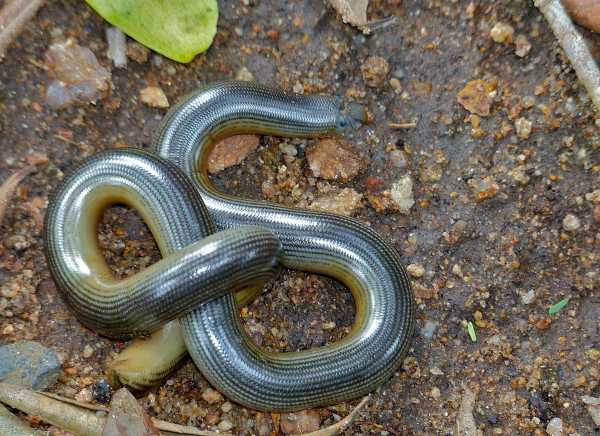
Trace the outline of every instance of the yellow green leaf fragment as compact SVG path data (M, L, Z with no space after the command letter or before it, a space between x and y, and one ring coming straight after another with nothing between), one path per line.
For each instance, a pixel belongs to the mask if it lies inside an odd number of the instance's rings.
M203 52L209 48L215 35L218 17L218 7L217 0L85 0L100 15L109 22L140 43L173 60L184 63L190 62L196 55Z

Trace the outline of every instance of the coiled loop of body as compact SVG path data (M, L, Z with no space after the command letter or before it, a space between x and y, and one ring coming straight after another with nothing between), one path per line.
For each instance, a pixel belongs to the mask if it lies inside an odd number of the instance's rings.
M370 393L396 371L409 346L414 323L414 306L409 281L400 261L399 253L373 230L354 219L326 213L293 209L263 202L237 198L218 192L207 176L206 163L213 145L221 138L242 132L293 137L314 137L342 133L354 122L342 113L337 99L321 96L297 96L248 82L225 82L202 88L184 99L168 113L156 137L152 154L140 151L111 151L91 158L78 167L59 188L46 217L45 240L51 272L80 320L104 335L118 337L150 332L170 320L179 319L185 344L194 361L208 381L233 400L253 409L288 411L336 403ZM279 262L288 268L328 275L342 281L352 292L356 308L355 324L348 336L331 345L299 352L269 353L256 346L242 329L233 292L248 288L258 288L277 273ZM117 201L134 207L149 225L164 259L125 281L116 281L109 272L96 243L96 225L103 209ZM129 371L129 384L143 386L167 372L181 356L164 357L153 373ZM149 345L143 352L132 348L126 365L138 366L154 352ZM169 323L169 331L179 338L178 323Z

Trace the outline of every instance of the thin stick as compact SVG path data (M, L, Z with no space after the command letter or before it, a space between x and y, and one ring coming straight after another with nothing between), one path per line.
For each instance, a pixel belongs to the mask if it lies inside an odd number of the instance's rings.
M3 58L8 47L19 34L22 30L25 24L35 15L38 10L45 2L45 0L8 0L0 12L0 59Z
M388 123L388 127L392 128L393 129L408 129L417 127L417 123L415 122L411 122L395 123L391 122L393 123Z
M0 402L31 415L39 416L42 420L58 427L77 434L96 436L101 436L107 418L96 415L97 410L106 412L108 409L102 406L97 406L81 403L75 400L66 398L53 394L35 392L28 389L13 385L0 383ZM193 427L179 425L151 418L154 425L164 434L169 434L203 436L231 436L231 433L221 433L200 430Z
M321 429L317 431L304 434L303 436L330 436L337 435L341 433L347 429L353 422L356 418L358 414L364 407L367 403L370 398L369 395L364 398L361 401L346 417L342 419L338 422L328 427Z
M596 63L590 53L583 38L576 29L560 1L561 0L534 0L535 6L541 11L554 33L569 60L576 72L579 79L587 90L597 110L600 111L600 72Z

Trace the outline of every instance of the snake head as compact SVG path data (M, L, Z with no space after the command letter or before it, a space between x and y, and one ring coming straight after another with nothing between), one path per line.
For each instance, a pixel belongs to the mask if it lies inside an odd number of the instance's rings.
M343 134L349 133L359 129L366 120L366 113L364 107L357 103L351 102L343 105L340 98L340 110L336 120L336 129L338 133Z

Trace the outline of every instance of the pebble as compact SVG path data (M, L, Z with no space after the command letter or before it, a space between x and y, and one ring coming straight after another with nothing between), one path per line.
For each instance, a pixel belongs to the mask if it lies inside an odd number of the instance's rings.
M81 390L75 395L75 400L85 403L90 403L93 401L93 397L92 393L89 388L85 388Z
M226 401L221 406L221 410L226 413L232 410L232 405L230 402Z
M470 112L484 117L490 115L490 111L493 100L491 93L494 92L494 87L490 84L483 80L478 79L468 82L465 87L461 90L457 96L457 100L464 108Z
M223 397L221 393L211 388L208 388L203 391L201 395L202 399L208 403L209 404L214 404L223 401Z
M561 436L563 432L563 424L561 419L556 417L550 420L546 428L546 432L547 432L549 436Z
M582 402L587 405L586 406L596 426L600 426L600 398L585 395L581 397Z
M431 390L430 393L431 398L435 399L439 399L441 395L440 389L434 386Z
M521 117L522 118L518 118L515 122L515 129L517 134L519 138L524 139L528 139L532 131L532 122L525 118Z
M109 71L100 65L93 52L88 48L77 45L72 39L62 43L52 44L47 51L45 56L49 74L55 80L51 82L46 91L46 101L51 108L64 108L79 102L95 102L101 93L108 90L111 75Z
M594 207L592 214L594 220L598 223L600 223L600 204Z
M410 175L405 175L392 185L390 192L390 197L391 199L397 207L398 211L403 214L408 214L415 203L413 195L413 181Z
M93 396L96 402L103 404L107 404L111 401L112 395L112 389L108 383L105 379L102 379L92 385L91 390Z
M524 165L519 165L509 172L509 174L513 179L513 180L519 184L524 186L528 184L531 178L527 175L526 170L526 166Z
M283 143L279 145L279 147L280 151L285 154L285 155L294 157L297 156L298 152L297 147L292 144L287 143Z
M127 56L134 61L138 63L142 64L148 61L150 50L138 42L132 41L127 44Z
M337 140L328 138L320 141L315 145L308 148L306 152L306 156L309 167L315 176L328 180L334 180L347 181L352 179L359 173L363 166L363 163L357 154L346 144Z
M401 150L394 150L389 153L389 155L390 161L393 166L400 169L404 169L407 168L408 164L408 159L407 161L406 154Z
M280 423L281 431L288 434L297 434L313 432L318 430L320 426L320 414L315 410L304 410L298 412L282 414Z
M495 181L491 176L486 176L486 177L470 179L468 182L468 184L472 190L475 196L475 201L480 202L492 198L496 196L500 189L499 185Z
M327 194L318 198L310 204L309 208L314 210L330 212L346 216L350 216L356 212L356 210L362 207L362 201L363 195L351 188L345 188L339 192Z
M323 322L322 329L327 331L329 330L333 330L336 326L336 323L333 321L329 321L324 323Z
M0 381L7 383L15 384L36 390L44 390L53 385L57 380L60 373L61 366L57 353L37 342L29 341L22 341L0 347Z
M512 43L514 32L514 28L510 24L499 22L494 25L490 32L490 35L493 40L498 43Z
M563 5L574 21L583 26L595 32L600 32L600 4L595 0L562 0Z
M228 431L232 429L233 427L233 423L227 419L223 419L218 425L218 429L221 431Z
M424 325L421 329L421 335L426 338L431 339L433 336L436 330L439 325L439 323L435 321L427 320Z
M463 276L462 268L460 264L454 264L451 271L455 275L462 278Z
M169 104L168 100L164 92L160 87L153 86L149 86L144 88L140 92L140 100L148 106L158 108L168 108Z
M240 163L253 151L257 148L260 143L260 137L256 135L249 135L235 135L218 142L213 149L208 160L208 171L213 174Z
M242 66L238 71L236 74L235 78L236 80L245 81L254 81L255 79L253 74L244 66Z
M520 297L523 304L528 305L534 302L536 297L536 293L534 289L531 289L526 292L524 292L520 293Z
M581 223L579 219L576 215L572 214L567 214L563 220L562 224L564 229L567 231L572 231L570 232L576 231L581 227Z
M272 429L271 421L267 415L259 411L256 415L255 424L255 428L259 436L267 436L271 435Z
M408 273L412 276L416 278L420 278L424 275L425 271L424 267L420 264L409 264L406 269Z
M599 190L595 190L591 192L585 194L585 199L590 202L594 204L600 204L600 188Z
M89 358L93 355L94 351L94 350L89 344L84 347L83 352L82 354L85 359Z
M521 34L516 37L515 42L515 54L520 57L525 57L530 51L532 47L531 44L525 35Z
M108 27L105 31L108 46L107 57L112 60L116 68L125 68L127 65L127 57L126 38L124 33L118 27Z
M362 77L367 86L375 88L381 87L386 81L390 69L387 60L381 57L372 56L367 58L361 66Z

